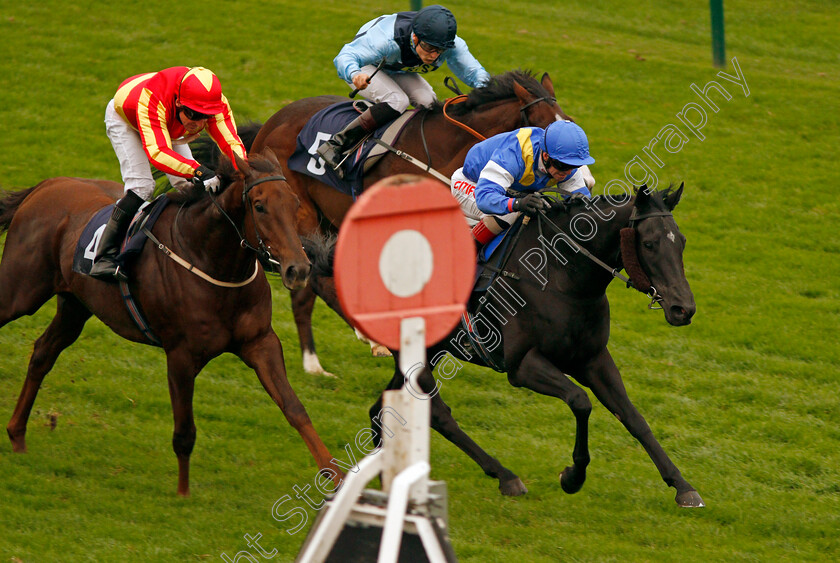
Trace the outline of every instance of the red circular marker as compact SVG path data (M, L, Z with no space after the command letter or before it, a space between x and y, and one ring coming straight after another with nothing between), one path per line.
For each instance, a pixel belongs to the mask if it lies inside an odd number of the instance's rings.
M338 235L335 259L335 280L338 297L345 314L365 336L392 349L400 348L400 321L405 318L421 317L425 318L427 347L439 342L454 328L463 312L473 286L476 257L471 235L459 205L446 186L433 179L404 174L390 177L380 181L364 192L345 217Z

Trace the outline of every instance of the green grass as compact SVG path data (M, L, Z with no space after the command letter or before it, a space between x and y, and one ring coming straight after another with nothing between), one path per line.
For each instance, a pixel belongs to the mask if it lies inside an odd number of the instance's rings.
M840 353L835 339L840 329L837 168L840 84L837 2L727 2L727 58L736 57L750 89L749 97L712 67L707 3L599 0L552 3L480 0L448 2L471 49L492 73L522 67L552 74L560 105L584 127L590 138L599 186L623 177L625 164L637 155L652 165L641 149L668 123L682 127L675 114L697 99L689 85L719 81L733 97L708 117L702 142L693 135L677 154L659 152L665 167L654 169L661 184L684 181L687 189L675 216L689 242L684 259L699 309L692 326L674 330L637 295L616 285L609 290L614 314L611 347L631 396L678 467L708 503L702 511L679 510L642 447L598 404L591 415L591 464L583 491L570 497L560 490L556 475L570 460L575 422L564 403L510 387L502 375L468 366L442 389L458 420L479 443L522 477L531 492L522 498L502 498L488 478L454 446L432 435L433 477L448 481L451 538L461 562L757 560L810 561L840 558L840 390ZM198 439L192 459L192 498L175 498L176 462L171 449L171 417L162 352L121 340L94 319L45 380L30 420L27 455L12 455L10 446L0 444L0 561L208 561L249 549L243 534L254 536L281 561L292 561L307 533L287 534L293 522L272 519L272 505L312 481L316 468L304 445L248 369L232 356L217 358L199 375L195 404ZM120 82L129 75L179 64L208 66L219 75L239 121L264 120L291 99L344 91L330 60L361 23L384 12L408 9L408 2L187 2L0 3L0 184L15 190L58 175L119 179L119 169L101 123L105 105ZM303 374L286 292L274 282L274 327L285 345L289 377L326 444L336 457L366 423L366 412L391 374L391 361L372 359L337 317L319 303L314 323L323 365L340 376L337 381ZM0 418L11 416L33 344L54 313L54 303L0 330ZM444 70L429 77L442 97ZM304 503L294 498L282 511Z

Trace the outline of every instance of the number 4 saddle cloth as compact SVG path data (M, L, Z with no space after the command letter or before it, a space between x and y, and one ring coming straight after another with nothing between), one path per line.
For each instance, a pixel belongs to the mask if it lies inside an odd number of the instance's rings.
M126 237L123 242L117 260L121 268L130 268L130 260L139 255L148 237L142 230L143 226L150 230L165 207L172 200L162 194L152 202L145 204L140 208L129 226ZM87 275L91 270L99 241L114 208L114 203L97 212L85 227L75 249L72 269L74 272Z

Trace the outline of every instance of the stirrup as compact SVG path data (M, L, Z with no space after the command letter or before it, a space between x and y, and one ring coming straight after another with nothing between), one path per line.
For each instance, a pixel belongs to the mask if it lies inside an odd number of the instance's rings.
M93 278L102 281L128 282L128 276L120 265L116 263L114 256L102 256L99 260L95 261L88 275ZM95 271L98 265L101 271Z

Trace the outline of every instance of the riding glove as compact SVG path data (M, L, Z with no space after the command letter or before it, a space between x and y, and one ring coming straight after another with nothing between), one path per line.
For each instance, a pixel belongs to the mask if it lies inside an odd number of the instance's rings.
M535 216L538 211L550 209L551 206L549 202L536 193L531 193L523 197L514 199L512 206L513 211L520 211L529 216Z
M216 193L220 185L220 180L214 171L202 165L201 165L194 171L193 183L197 186L203 187L207 191L213 194Z

